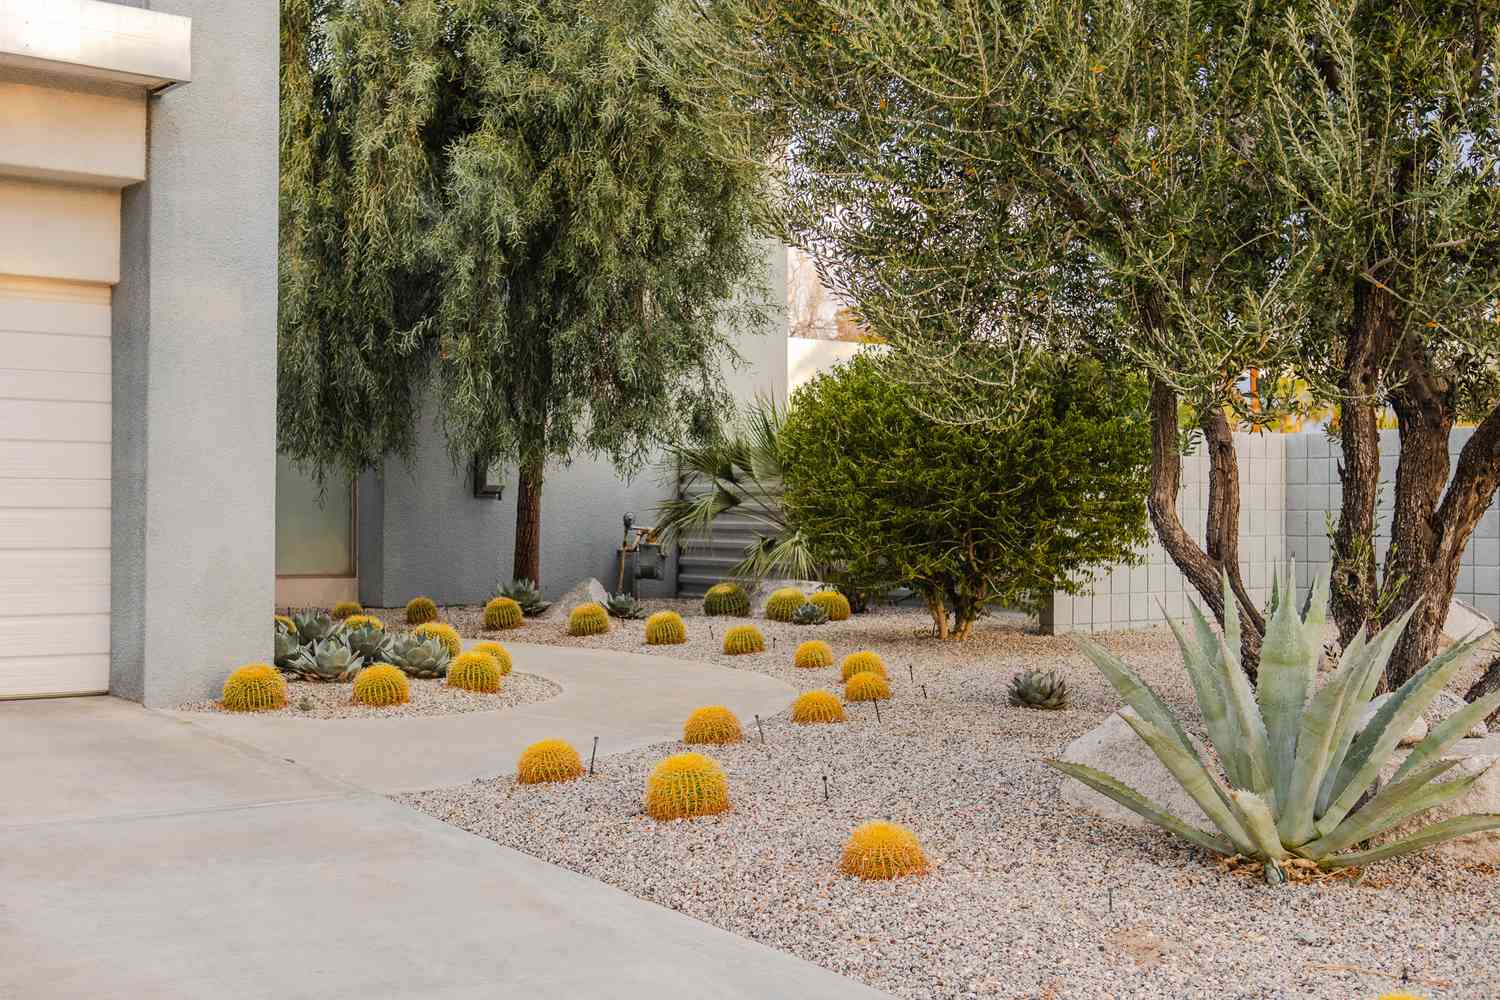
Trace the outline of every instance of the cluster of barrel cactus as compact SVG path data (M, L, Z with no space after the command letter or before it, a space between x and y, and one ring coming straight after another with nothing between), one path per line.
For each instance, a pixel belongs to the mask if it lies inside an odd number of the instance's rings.
M740 584L732 582L722 582L709 588L704 599L704 614L710 616L727 616L742 617L748 615L750 610L749 596Z
M354 679L352 697L356 703L376 707L387 707L409 702L410 688L406 674L395 666L385 663L379 663L360 671Z
M491 641L477 643L472 647L471 651L485 654L491 656L496 662L502 677L510 674L513 668L512 659L508 650L499 643Z
M460 635L454 627L448 624L440 622L427 622L415 628L415 634L425 639L430 638L435 638L442 644L447 651L450 658L456 658L462 651L462 641Z
M841 870L846 874L869 880L886 880L925 873L929 866L918 840L911 831L899 825L883 821L872 821L861 825L854 830L843 852Z
M777 589L768 598L765 610L765 617L769 620L783 622L791 622L798 609L808 602L807 596L799 589L794 587Z
M701 754L690 752L673 755L665 759L656 767L648 778L645 797L645 807L648 814L659 821L698 817L726 811L730 806L726 774L717 762Z
M705 706L694 710L684 724L683 742L690 744L726 744L740 742L743 738L741 725L737 717L725 706Z
M485 629L493 631L515 629L524 625L524 613L518 602L509 597L499 596L491 599L486 605L483 614L483 622Z
M845 701L858 702L888 700L893 696L887 678L874 672L868 671L852 675L845 683Z
M501 687L502 677L499 662L492 656L483 652L472 651L463 653L454 659L450 665L447 676L447 684L451 687L482 693L498 693Z
M723 652L728 655L743 655L763 652L765 648L764 638L759 629L752 625L742 625L731 628L726 631L723 642Z
M268 664L256 663L243 666L232 672L226 680L221 693L221 703L226 710L237 712L265 711L283 708L287 705L288 693L286 680L276 668Z
M587 602L576 607L570 612L567 631L570 636L587 636L607 633L610 628L609 614L603 606L594 602Z
M821 640L810 640L798 646L794 655L794 667L805 669L817 669L829 667L833 664L833 651L829 644Z
M533 784L571 781L584 775L584 768L578 753L568 742L558 739L546 739L529 745L520 756L517 769L517 776L519 784Z
M363 614L364 609L358 601L342 601L335 604L330 611L331 617L342 622L352 616Z
M654 613L646 620L645 633L646 642L651 645L664 645L681 644L686 642L686 626L680 615L673 611L668 610Z
M848 620L852 614L852 609L850 603L844 594L836 590L821 590L814 593L808 598L809 602L817 606L827 614L828 620L837 622Z
M843 722L846 718L843 705L837 696L828 691L814 690L803 694L794 701L791 712L791 721L800 724L811 724Z
M873 673L883 678L888 676L886 668L882 658L875 652L866 650L852 653L845 657L841 664L841 680L847 681L858 673Z
M423 596L418 596L409 601L405 609L406 624L414 626L437 620L439 616L436 604L430 598Z

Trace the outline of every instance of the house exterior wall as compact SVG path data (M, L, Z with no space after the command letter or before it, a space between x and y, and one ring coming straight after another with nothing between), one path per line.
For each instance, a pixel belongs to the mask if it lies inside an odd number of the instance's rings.
M123 269L114 309L114 448L112 692L153 705L169 705L214 694L229 668L269 656L266 616L273 608L277 263L279 9L277 4L234 0L137 0L132 6L191 17L194 82L150 101L148 143L149 180L125 191L122 211Z

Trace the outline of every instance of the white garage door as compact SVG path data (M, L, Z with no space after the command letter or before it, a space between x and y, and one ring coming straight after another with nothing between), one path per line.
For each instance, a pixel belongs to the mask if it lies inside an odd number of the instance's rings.
M0 277L0 698L105 692L109 682L111 448L111 386L110 291L108 286Z

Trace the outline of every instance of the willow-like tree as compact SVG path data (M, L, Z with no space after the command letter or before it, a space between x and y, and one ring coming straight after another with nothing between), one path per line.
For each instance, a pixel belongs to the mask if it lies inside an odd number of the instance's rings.
M759 171L716 154L694 108L658 70L663 43L657 0L283 0L282 131L282 283L279 448L319 475L355 475L416 447L416 422L424 399L435 399L455 465L505 463L518 472L514 576L539 580L541 502L547 466L584 454L603 456L628 475L663 443L707 433L728 403L721 373L736 362L732 337L764 324Z

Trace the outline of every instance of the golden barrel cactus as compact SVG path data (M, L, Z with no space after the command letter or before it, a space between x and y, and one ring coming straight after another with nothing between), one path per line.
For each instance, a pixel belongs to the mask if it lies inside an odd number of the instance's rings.
M379 663L361 670L354 678L352 697L356 703L377 707L387 707L407 703L410 699L410 688L406 673L391 664Z
M285 678L274 666L262 663L252 663L241 667L232 672L226 680L221 693L221 704L227 711L242 712L265 711L285 708L288 698L288 690Z
M818 669L833 666L833 651L829 644L821 640L810 640L798 646L794 655L794 666L803 669Z
M803 694L794 701L791 711L791 721L800 724L820 724L844 722L846 718L843 704L835 694L827 691L815 690Z
M645 634L646 642L651 645L660 645L681 644L686 642L686 626L680 615L673 611L668 610L652 614L645 622Z
M298 635L298 630L294 620L290 617L282 615L274 615L274 621L276 626L293 635Z
M331 608L330 615L333 619L342 621L354 615L361 615L364 610L361 604L356 601L342 601L337 603Z
M731 628L725 633L723 644L723 652L728 655L741 655L759 653L763 652L765 648L764 637L757 627L750 625L744 625Z
M517 601L509 597L501 596L492 599L486 604L483 615L484 628L492 631L499 630L507 630L521 627L524 623L523 610Z
M584 768L578 753L568 742L557 739L546 739L529 745L519 758L517 770L518 782L522 784L533 784L572 781L584 775Z
M405 611L407 625L419 625L437 620L439 616L437 606L431 599L424 596L418 596L407 603Z
M791 622L793 617L801 606L808 602L807 597L800 589L793 587L777 589L768 598L765 610L765 617L769 620L783 622Z
M911 831L897 824L883 821L872 821L861 825L854 830L843 852L840 871L866 880L886 880L925 873L930 868L918 840Z
M848 679L845 685L845 701L858 702L888 700L893 696L887 679L873 672L862 672L854 675Z
M741 724L735 715L725 706L704 706L695 710L685 722L683 740L689 744L727 744L741 742L743 738Z
M701 754L688 752L669 756L656 767L648 778L645 799L646 810L654 819L661 821L710 815L726 811L730 806L725 773L717 762Z
M509 675L513 668L512 657L508 650L500 643L490 641L477 643L471 648L471 652L482 653L490 656L496 661L501 677Z
M745 616L749 614L750 608L749 596L737 582L722 582L709 588L704 598L704 614L710 616Z
M595 602L587 602L576 607L570 612L567 631L570 636L587 636L606 633L610 630L610 622L607 610L601 605Z
M888 677L885 665L880 655L872 651L860 651L847 655L841 663L841 680L847 681L856 674L867 672L874 673L881 677Z
M447 676L447 686L479 693L498 693L501 688L501 674L499 664L493 656L482 652L473 651L464 653L454 659L450 665Z
M418 626L414 631L421 638L437 638L447 651L450 658L456 658L462 651L462 641L460 635L454 627L445 623L432 621Z
M352 631L367 627L383 631L385 627L383 620L376 616L361 613L357 613L349 616L343 620L347 630Z
M808 600L827 614L830 621L846 621L852 616L852 609L848 600L841 592L834 590L822 590L811 594Z

